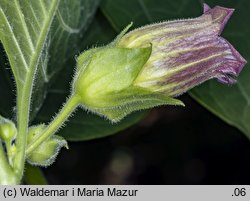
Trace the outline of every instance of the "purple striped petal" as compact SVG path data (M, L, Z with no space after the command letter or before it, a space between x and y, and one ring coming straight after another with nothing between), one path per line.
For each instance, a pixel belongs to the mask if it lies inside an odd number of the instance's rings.
M219 23L220 25L220 33L222 32L226 24L233 13L234 11L234 9L217 6L212 9L206 4L204 4L204 14L208 14L212 16L212 19L214 23Z
M135 81L134 85L156 91L162 92L174 96L180 95L195 86L209 79L216 78L221 82L227 84L235 83L235 79L239 74L246 62L246 61L229 42L219 36L234 10L217 6L211 9L208 5L204 4L204 14L198 18L183 20L168 21L143 27L130 32L123 37L117 46L130 48L139 47L144 47L151 43L152 45L152 52L149 59Z
M203 13L204 13L210 10L211 9L209 5L208 7L208 5L204 3L203 6Z

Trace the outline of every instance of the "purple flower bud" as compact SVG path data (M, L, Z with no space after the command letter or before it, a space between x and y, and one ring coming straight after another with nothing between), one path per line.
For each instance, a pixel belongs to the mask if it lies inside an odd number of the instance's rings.
M204 4L204 14L198 18L181 20L168 21L143 27L130 32L124 35L117 44L118 47L132 48L145 47L152 43L152 52L150 57L137 77L134 82L134 86L145 88L152 91L161 92L170 96L174 97L179 95L209 79L216 78L221 82L227 84L231 84L235 83L235 77L238 76L246 62L246 61L228 41L219 36L234 10L217 6L211 9L208 5Z

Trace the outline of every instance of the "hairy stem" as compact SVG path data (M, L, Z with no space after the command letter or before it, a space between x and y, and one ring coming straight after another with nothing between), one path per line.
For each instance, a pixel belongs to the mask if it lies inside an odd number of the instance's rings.
M26 156L29 156L38 146L52 135L56 133L56 132L63 124L68 118L78 105L79 103L79 97L77 96L71 96L63 107L58 114L45 129L41 134L34 142L29 145L26 151Z
M17 91L17 116L18 128L17 143L16 145L17 149L17 153L15 157L13 166L16 174L19 181L22 179L24 166L25 162L25 153L27 141L27 135L29 119L29 113L31 100L31 96L33 83L33 76L27 76L27 79L25 84L21 91L19 88ZM34 73L31 74L34 75Z

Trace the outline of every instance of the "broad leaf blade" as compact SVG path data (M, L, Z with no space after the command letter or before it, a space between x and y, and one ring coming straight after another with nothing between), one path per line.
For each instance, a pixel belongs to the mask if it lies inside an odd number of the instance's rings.
M61 0L56 16L53 23L49 39L50 43L49 54L49 58L50 56L47 72L49 80L59 71L64 67L71 68L75 66L66 66L66 64L69 59L74 60L75 53L79 53L80 48L82 47L78 44L83 40L85 40L84 35L89 25L92 20L97 8L99 5L100 0L70 0L72 1L65 0Z
M133 21L136 26L141 26L145 24L165 20L175 19L189 17L195 17L202 14L202 5L200 1L196 0L177 0L173 1L169 0L137 0L139 1L129 0L125 1L121 0L104 0L102 6L102 10L107 18L113 26L115 30L119 31L128 24ZM190 93L194 98L209 110L221 118L229 124L238 128L250 138L250 88L249 79L250 75L249 64L247 64L243 70L238 80L238 83L232 86L226 86L219 83L214 80L208 82L194 89ZM228 7L235 8L235 12L223 32L223 36L234 45L239 52L248 60L250 60L250 44L248 39L249 31L249 15L250 1L241 0L233 1L219 0L215 2L211 0L207 0L206 3L212 6L218 5Z
M178 0L174 1L168 0L125 0L127 1L121 0L103 0L101 5L101 9L104 14L110 22L114 29L119 32L130 23L133 22L133 26L132 29L144 25L165 20L185 18L189 18L193 16L198 16L201 12L201 0Z

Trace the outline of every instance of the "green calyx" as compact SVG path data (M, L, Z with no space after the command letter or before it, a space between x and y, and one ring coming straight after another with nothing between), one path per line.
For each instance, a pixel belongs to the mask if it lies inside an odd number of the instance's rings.
M67 141L62 138L61 136L54 135L49 138L40 144L36 149L32 151L32 153L27 156L27 160L30 164L38 166L46 167L52 164L55 160L61 148L64 147L68 148ZM44 130L45 126L44 124L40 124L42 125L34 126L29 128L28 137L28 144L30 144L36 140L42 132Z
M184 106L184 105L180 100L176 99L163 95L159 93L153 93L149 91L143 90L145 89L134 87L132 87L127 89L120 92L120 94L115 95L107 96L107 99L112 99L115 104L113 107L99 108L92 111L96 113L107 118L113 122L118 122L129 114L135 111L153 108L158 106L165 105L179 105Z
M151 48L137 48L133 49L123 48L117 48L105 48L98 50L92 55L90 60L83 70L80 70L79 75L75 82L74 89L75 93L80 96L83 104L89 107L98 108L108 107L112 105L111 100L107 100L107 96L118 94L123 90L128 88L132 86L133 82L137 76L143 66L149 57L151 52Z

